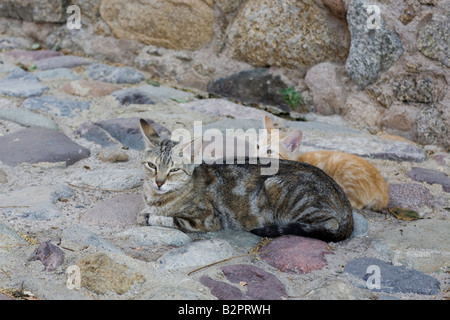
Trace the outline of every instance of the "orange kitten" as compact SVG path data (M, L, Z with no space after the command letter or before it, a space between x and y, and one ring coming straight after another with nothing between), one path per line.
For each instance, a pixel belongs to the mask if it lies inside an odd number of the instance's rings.
M302 137L302 132L298 129L285 136L280 132L280 144L277 152L273 151L268 147L268 152L270 157L278 157L282 159L304 162L315 166L323 170L336 181L343 190L349 199L353 207L356 209L366 208L374 210L380 210L387 206L389 200L388 195L388 187L387 183L376 168L367 161L358 156L338 151L314 151L301 154L299 148ZM265 118L265 126L269 134L274 127L267 115Z

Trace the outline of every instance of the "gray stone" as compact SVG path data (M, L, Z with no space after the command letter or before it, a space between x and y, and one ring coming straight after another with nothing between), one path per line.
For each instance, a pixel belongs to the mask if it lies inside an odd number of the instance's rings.
M273 119L277 119L279 118L265 111L256 108L244 106L239 104L234 103L224 99L204 99L200 100L196 100L191 102L180 104L180 108L183 108L187 110L196 111L200 113L204 113L216 117L225 117L235 119L253 119L258 120L258 128L262 128L263 120L266 115Z
M118 169L111 169L109 170L103 170L83 172L79 172L72 174L69 178L71 184L82 187L86 187L104 190L117 191L122 191L137 188L143 184L142 172L141 169L132 169L128 170Z
M183 268L192 268L206 265L232 257L234 252L232 246L227 241L215 239L216 240L204 240L190 243L182 247L176 248L169 251L159 258L156 263L158 267L164 270L171 270Z
M110 135L115 139L124 145L132 149L139 150L144 149L144 142L139 127L139 118L120 118L116 119L101 121L94 124L105 130ZM163 137L170 137L170 131L164 127L155 122L150 119L146 119L152 126L159 135Z
M6 109L0 110L0 119L11 121L27 127L41 127L53 130L58 130L58 124L52 120L40 115L27 110L16 108Z
M175 89L170 87L164 86L141 85L141 86L119 90L112 93L122 104L126 104L127 100L131 103L142 104L148 103L146 104L163 103L168 101L187 102L192 100L196 97L192 93L180 90ZM137 102L133 102L136 97ZM136 103L141 100L141 103Z
M134 104L155 104L155 103L148 94L136 88L132 88L128 89L125 89L114 92L110 95L115 96L121 105L129 106L127 105Z
M73 100L64 99L60 99L49 96L44 96L42 97L38 97L26 99L22 104L22 107L31 110L36 110L54 116L62 116L73 117L81 112L90 108L90 103Z
M209 232L201 234L201 238L206 239L220 239L225 240L233 246L243 250L247 251L257 246L261 239L260 237L247 231L228 229L213 232Z
M403 184L389 184L389 199L388 208L397 207L419 211L425 207L431 207L432 205L433 197L430 191L424 186L420 184L414 183L407 183Z
M246 103L259 103L277 106L281 108L284 111L289 112L291 109L282 95L280 91L283 89L287 89L287 85L283 82L279 76L272 76L265 67L251 70L243 71L232 75L228 77L215 80L209 83L208 88L208 92L224 97L228 97Z
M379 28L370 29L366 26L372 22L372 13L367 11L368 6L372 3L368 0L354 0L349 3L347 15L348 26L351 36L351 45L349 55L346 62L346 70L349 75L357 84L359 88L363 88L377 80L380 73L389 69L403 53L403 48L398 35L393 31L387 29L381 15L379 17Z
M359 258L349 262L345 267L343 271L354 276L358 279L363 280L358 282L359 287L367 288L367 281L373 284L371 276L375 276L374 271L368 273L367 271L369 266L375 266L379 267L380 275L380 288L371 290L392 293L412 293L428 295L432 295L438 293L440 289L440 282L436 279L413 269L408 269L403 266L394 266L391 264L381 260L373 258Z
M147 226L145 227L136 227L122 232L116 235L119 239L126 240L130 244L138 247L145 246L151 246L156 244L160 244L178 246L182 246L187 244L191 242L190 236L181 231L173 228L169 228L154 226Z
M301 150L304 152L320 150L333 150L345 152L357 155L363 157L392 160L397 161L406 161L421 162L425 160L425 155L422 149L411 143L403 141L384 139L377 136L365 134L361 132L358 134L346 134L345 131L341 131L337 125L334 133L322 130L324 128L316 129L307 122L297 122L294 127L303 131L303 136ZM332 127L330 124L321 127ZM294 122L288 122L292 127Z
M107 131L93 123L87 122L80 125L76 131L77 135L89 141L94 142L104 147L120 147L120 143L113 138Z
M135 69L128 67L116 67L110 66L103 64L92 64L86 68L86 70L90 79L108 82L113 83L124 83L135 84L140 82L145 79L144 75Z
M402 264L407 267L416 269L423 272L433 272L448 267L448 261L450 261L450 240L448 236L448 230L450 230L450 221L445 220L424 219L410 222L405 226L401 226L393 230L387 230L376 235L372 243L376 250L386 259L393 262L394 265Z
M89 156L91 151L77 144L65 135L56 131L38 127L33 127L19 131L15 133L0 137L0 148L2 151L0 154L0 161L7 165L14 166L24 162L28 163L49 162L65 162L67 166L76 162Z
M48 58L36 61L36 68L39 70L47 70L61 68L71 68L88 65L92 63L91 61L85 58L74 56L66 55L68 56L61 56Z
M432 79L428 78L424 78L408 76L404 79L400 80L395 80L392 84L394 93L397 99L403 102L428 103L432 103L434 100L433 94L434 88L434 84Z
M431 144L442 145L445 149L445 147L450 148L450 130L447 125L443 117L442 113L437 110L435 106L430 106L421 110L417 118L417 141L422 144Z
M429 20L421 26L418 32L417 41L417 48L426 56L432 59L439 61L446 66L450 68L450 14L445 16L434 15L432 19L424 18Z
M14 231L11 227L5 224L0 223L0 252L9 247L12 248L19 246L27 245L27 242Z
M17 97L24 98L39 96L49 89L49 88L41 84L39 80L33 75L25 71L19 69L12 72L7 76L0 80L0 94Z
M0 202L4 208L1 209L7 214L21 217L33 220L49 220L60 216L60 212L55 203L60 199L67 199L72 197L73 195L72 189L65 185L57 185L55 186L49 186L29 187L4 195L0 195Z
M358 296L355 291L354 288L342 281L335 280L308 291L303 297L309 300L359 300Z
M357 237L361 237L367 235L369 228L369 224L362 214L360 214L354 210L352 212L354 224L354 226L351 236L350 234L350 239Z
M16 37L0 37L0 50L6 50L20 48L29 48L32 44L30 40L28 39Z
M85 249L88 247L95 247L99 251L106 252L110 252L121 253L120 249L110 242L100 237L95 233L90 230L85 228L78 225L71 225L63 230L61 234L61 246L67 248L71 249L76 251Z
M84 225L93 225L113 228L133 226L136 226L136 219L139 212L145 208L143 196L140 192L133 194L123 194L100 202L95 204L80 216L80 223Z
M77 80L82 79L82 77L73 73L70 69L66 68L55 68L57 69L53 69L42 71L38 71L34 73L36 77L42 80L57 79L62 79Z
M416 181L421 182L425 182L429 184L438 184L442 186L444 192L450 192L450 177L443 172L438 171L430 169L422 168L418 167L414 167L406 173L407 176Z
M26 1L5 0L0 3L0 16L10 18L35 22L43 22L60 23L65 22L67 17L66 10L70 3L70 1L64 0L48 0Z

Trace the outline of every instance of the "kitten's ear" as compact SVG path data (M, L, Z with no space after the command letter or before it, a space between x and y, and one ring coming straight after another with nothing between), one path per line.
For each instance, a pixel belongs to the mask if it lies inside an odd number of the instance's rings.
M296 130L292 132L287 136L281 140L281 142L286 149L290 152L293 152L298 151L302 138L302 131L300 130Z
M160 138L158 134L156 132L146 120L142 119L140 119L140 128L145 144L147 148L153 148L155 145L154 141Z
M275 128L269 117L266 115L264 119L264 124L266 131L267 129L268 134L270 134L271 130Z

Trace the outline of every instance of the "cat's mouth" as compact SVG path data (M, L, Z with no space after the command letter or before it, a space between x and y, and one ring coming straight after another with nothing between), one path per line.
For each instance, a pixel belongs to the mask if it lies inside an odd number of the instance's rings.
M152 187L153 192L157 194L163 194L167 193L171 191L170 187L169 189L166 185L164 185L160 187L159 187L155 184L153 184Z

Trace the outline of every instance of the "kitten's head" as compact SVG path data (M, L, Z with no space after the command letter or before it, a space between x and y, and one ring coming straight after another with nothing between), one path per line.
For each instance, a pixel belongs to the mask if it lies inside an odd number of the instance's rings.
M140 119L140 128L145 144L145 149L142 161L144 176L144 187L146 193L150 192L152 196L156 196L175 191L183 187L191 178L195 166L189 161L180 161L184 150L191 147L192 142L182 145L176 142L166 139L160 138L156 132L147 121Z
M258 155L271 158L276 158L290 160L295 160L299 157L301 153L299 149L302 136L301 130L295 130L286 135L281 133L278 146L271 146L271 131L275 128L268 116L265 116L264 125L268 135L267 140L257 145L257 151ZM266 154L261 154L261 150L265 150Z

